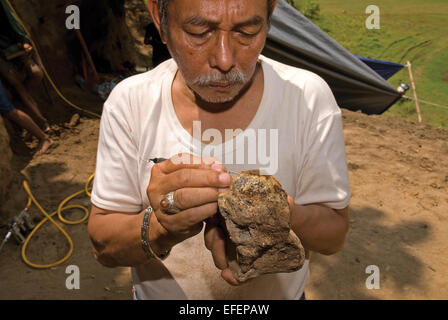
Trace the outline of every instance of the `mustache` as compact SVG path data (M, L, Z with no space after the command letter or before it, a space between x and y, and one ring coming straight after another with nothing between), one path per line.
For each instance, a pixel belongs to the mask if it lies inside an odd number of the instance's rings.
M246 83L246 77L244 73L239 70L233 70L225 74L221 73L217 73L199 76L195 79L193 83L200 86L209 86L218 83L225 83L230 85L241 84Z

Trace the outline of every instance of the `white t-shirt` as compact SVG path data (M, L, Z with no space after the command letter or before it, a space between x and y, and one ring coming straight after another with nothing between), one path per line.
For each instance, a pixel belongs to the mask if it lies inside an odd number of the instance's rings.
M180 152L216 157L224 163L227 169L236 172L263 167L267 168L281 184L287 193L294 198L296 204L323 204L335 209L345 208L349 204L350 194L341 112L329 87L323 79L311 72L285 65L260 55L265 80L263 96L258 111L246 130L234 138L215 144L213 148L192 137L181 125L175 113L171 95L171 87L178 68L174 60L168 60L153 70L122 81L113 91L105 104L101 122L95 179L91 199L92 203L100 208L122 212L138 213L149 205L146 190L149 184L153 158L170 158ZM205 247L202 233L175 246L170 255L164 262L154 261L131 269L136 294L141 299L299 299L303 292L309 274L308 259L298 272L263 275L239 287L230 286L222 279L209 251Z

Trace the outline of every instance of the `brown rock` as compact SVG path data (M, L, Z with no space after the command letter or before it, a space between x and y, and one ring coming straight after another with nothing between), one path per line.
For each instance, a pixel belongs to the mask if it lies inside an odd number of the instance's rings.
M291 272L299 270L304 264L304 249L299 239L290 228L290 211L286 193L276 179L272 176L262 175L256 170L241 173L234 178L229 190L219 196L218 201L219 209L229 237L227 254L229 262L229 266L237 280L241 282L254 278L263 274Z
M72 128L77 126L80 122L80 115L76 113L77 114L74 114L71 118L70 122L68 123L68 127Z

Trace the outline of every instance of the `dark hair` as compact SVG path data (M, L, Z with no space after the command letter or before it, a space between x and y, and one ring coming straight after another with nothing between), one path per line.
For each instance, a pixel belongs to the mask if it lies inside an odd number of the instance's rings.
M157 0L158 4L158 6L161 16L161 24L163 31L166 31L167 20L168 10L168 5L170 0ZM267 0L268 2L268 9L270 10L274 0ZM269 18L272 12L269 11L268 14Z

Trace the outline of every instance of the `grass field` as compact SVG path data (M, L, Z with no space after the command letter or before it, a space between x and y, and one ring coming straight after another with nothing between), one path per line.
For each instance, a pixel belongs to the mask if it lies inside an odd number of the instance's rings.
M326 0L316 0L320 5L320 17L314 22L343 46L353 53L371 58L391 61L403 64L411 61L417 89L418 98L448 107L448 0ZM423 122L436 127L441 127L448 130L448 108L437 107L421 103ZM414 102L402 99L384 114L394 117L403 117L417 122L417 116ZM380 8L380 30L368 30L364 24L368 16L365 12L367 6L373 4ZM408 69L405 68L388 81L396 88L401 82L410 84ZM299 7L304 8L307 0L295 0ZM412 89L405 95L413 97Z

